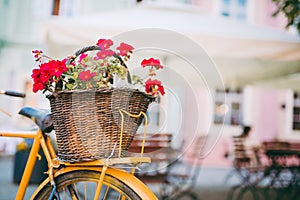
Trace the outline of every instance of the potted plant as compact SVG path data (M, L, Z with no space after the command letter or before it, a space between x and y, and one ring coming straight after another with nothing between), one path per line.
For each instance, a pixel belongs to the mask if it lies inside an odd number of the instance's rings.
M142 112L146 112L148 107L151 102L155 101L157 96L165 94L163 84L155 78L157 71L164 68L159 59L151 58L141 60L141 67L148 70L148 77L142 78L137 75L131 75L126 63L130 58L135 47L123 42L113 49L113 41L109 39L99 39L96 45L85 47L79 50L73 55L61 60L56 60L49 57L40 50L33 50L35 59L39 64L38 68L32 70L33 86L33 92L42 91L48 94L47 96L50 101L53 123L57 135L58 153L60 160L75 162L111 157L124 156L126 153L136 131L143 119L143 116L133 119L130 115L123 119L120 115L120 110L125 110L132 114L136 115ZM130 83L124 87L116 87L116 83L117 79L126 80ZM121 148L122 152L117 153L115 150ZM122 130L125 134L120 134Z

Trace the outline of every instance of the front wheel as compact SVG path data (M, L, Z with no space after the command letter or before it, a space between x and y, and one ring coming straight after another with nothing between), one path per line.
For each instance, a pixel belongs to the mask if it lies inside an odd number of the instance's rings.
M94 199L94 195L101 172L97 171L87 170L83 170L79 171L71 171L55 178L58 195L59 197L52 198L54 199L66 200L71 199L79 199L77 200L86 199ZM136 191L121 180L106 173L100 195L98 199L129 199L133 200L144 199ZM52 187L49 182L39 191L33 199L36 200L42 200L49 199L52 191Z

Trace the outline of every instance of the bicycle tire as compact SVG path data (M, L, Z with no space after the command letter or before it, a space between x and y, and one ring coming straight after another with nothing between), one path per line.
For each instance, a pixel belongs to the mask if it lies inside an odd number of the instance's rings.
M67 187L73 186L75 189L79 200L80 199L93 199L94 193L89 191L95 189L100 176L100 172L91 170L80 170L78 171L72 171L61 175L55 178L56 186L61 200L65 199L69 199L71 198ZM118 199L115 197L121 194L127 198L125 199L137 200L142 199L135 191L123 182L115 177L109 175L105 175L103 185L105 185L100 195L99 199ZM51 196L52 188L49 183L45 185L33 199L36 200L42 200L47 199ZM112 196L104 196L104 192L108 187L114 191L109 191L109 195L114 195ZM84 183L87 184L93 184L91 185L87 185L85 189L81 190L81 185L79 185ZM81 195L91 195L87 198L85 197L81 198Z

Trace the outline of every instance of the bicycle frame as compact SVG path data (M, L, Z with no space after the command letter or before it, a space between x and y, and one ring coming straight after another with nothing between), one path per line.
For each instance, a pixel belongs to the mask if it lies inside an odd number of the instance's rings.
M37 157L40 157L38 152L41 146L48 163L48 173L49 177L40 184L32 196L33 197L47 184L52 182L58 176L72 171L79 170L92 170L99 171L101 174L95 196L95 200L100 193L101 188L104 176L107 174L118 178L137 190L135 192L145 198L142 199L148 199L150 195L151 199L157 199L153 192L137 178L133 175L135 167L131 173L119 169L108 167L115 164L135 163L135 164L147 162L150 162L150 158L146 157L130 157L120 158L102 159L88 162L76 163L72 163L60 162L58 159L54 149L48 136L44 136L40 129L34 133L0 133L0 137L11 137L30 138L34 139L23 175L17 192L16 199L23 199L25 195L26 191L35 163ZM63 167L59 169L59 166L63 166Z
M38 152L40 148L40 136L43 137L41 131L39 131L35 133L15 133L11 132L5 133L0 133L0 137L11 137L26 138L30 138L34 139L34 141L29 155L25 169L20 183L16 197L16 199L23 199L33 170L35 163L36 159L38 156L39 155Z

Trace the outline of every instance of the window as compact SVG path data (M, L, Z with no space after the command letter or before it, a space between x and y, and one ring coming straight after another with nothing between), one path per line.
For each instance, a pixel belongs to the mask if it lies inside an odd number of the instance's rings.
M236 18L240 20L245 20L246 18L247 7L246 0L237 0L236 12L235 15L236 13Z
M300 92L296 93L294 93L294 98L293 113L293 130L300 130Z
M216 101L215 106L214 123L217 124L221 124L223 123L229 125L241 125L242 123L242 101L243 95L241 91L239 90L229 91L231 90L227 90L225 91L216 91ZM226 96L225 101L224 100L224 95Z
M240 20L246 20L247 15L247 0L221 0L220 14L223 16L228 17L229 17Z
M221 10L221 15L228 17L230 16L230 0L224 0L222 1Z

